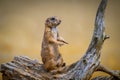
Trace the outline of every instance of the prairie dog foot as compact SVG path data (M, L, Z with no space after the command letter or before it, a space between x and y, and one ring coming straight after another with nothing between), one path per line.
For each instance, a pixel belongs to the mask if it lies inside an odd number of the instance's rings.
M55 70L51 70L50 72L52 75L61 74L65 72L66 67L59 67L59 68Z

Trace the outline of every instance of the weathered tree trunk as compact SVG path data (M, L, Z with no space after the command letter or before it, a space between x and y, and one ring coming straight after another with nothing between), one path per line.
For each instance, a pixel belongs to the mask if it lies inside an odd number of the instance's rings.
M55 80L53 79L58 80L89 80L94 72L97 71L102 71L107 73L111 75L111 77L97 77L91 80L120 80L120 72L118 71L116 71L110 70L101 65L100 62L101 49L103 44L105 40L105 39L110 38L105 34L104 19L104 14L107 3L107 0L102 0L99 6L96 17L95 22L95 26L93 36L90 44L88 48L88 49L85 54L80 60L75 63L71 64L73 65L67 66L67 67L64 73L54 75L44 70L43 65L44 64L42 64L36 60L32 60L27 57L23 56L21 56L15 57L13 61L3 64L1 64L1 73L3 73L2 78L3 76L3 80Z

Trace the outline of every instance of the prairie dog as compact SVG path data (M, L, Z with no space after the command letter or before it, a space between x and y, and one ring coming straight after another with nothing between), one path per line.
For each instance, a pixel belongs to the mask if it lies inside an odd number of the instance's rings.
M41 54L43 65L44 63L44 68L48 71L56 71L54 70L59 71L61 70L61 68L65 67L65 62L64 64L63 59L59 51L58 47L65 44L69 44L65 41L64 40L62 37L61 38L58 32L57 26L61 23L61 20L55 17L51 17L47 18L47 19L45 23L45 28L42 44Z

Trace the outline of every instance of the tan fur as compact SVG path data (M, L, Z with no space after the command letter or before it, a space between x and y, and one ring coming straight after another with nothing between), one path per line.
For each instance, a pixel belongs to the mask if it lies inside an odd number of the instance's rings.
M42 46L41 55L44 66L45 69L52 72L53 70L53 72L56 71L61 71L61 69L65 66L65 62L64 64L63 59L59 51L58 46L60 46L65 44L68 42L65 42L63 38L60 37L58 32L57 27L61 22L61 20L60 20L55 17L51 17L47 19L45 23L45 28L44 35L42 43Z

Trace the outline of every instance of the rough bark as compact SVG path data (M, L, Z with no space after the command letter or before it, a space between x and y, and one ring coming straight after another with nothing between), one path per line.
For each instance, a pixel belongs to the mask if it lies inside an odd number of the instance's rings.
M97 71L102 71L107 73L111 75L111 77L97 77L91 80L115 80L120 79L120 72L118 71L116 71L110 70L100 65L100 61L101 49L103 44L105 40L105 39L110 38L105 34L104 17L105 9L107 4L107 0L102 0L99 6L96 16L95 22L95 26L93 36L90 44L85 54L80 60L75 63L74 63L71 65L66 67L66 69L64 73L54 75L44 70L43 65L44 64L42 64L36 60L31 60L30 58L23 56L19 56L14 58L13 61L3 64L1 64L1 73L3 73L3 80L55 80L53 79L58 80L89 80L94 72Z

